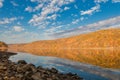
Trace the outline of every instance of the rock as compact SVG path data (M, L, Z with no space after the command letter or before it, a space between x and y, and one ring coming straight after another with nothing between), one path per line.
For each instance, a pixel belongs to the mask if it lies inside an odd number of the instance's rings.
M8 68L5 66L0 66L0 70L4 70L4 71Z
M2 79L7 80L8 80L10 79L6 76Z
M30 76L32 75L32 71L27 71L25 72L25 76L31 77Z
M37 68L32 64L28 64L28 67L29 65L33 73L37 72Z
M22 60L20 60L19 59L18 64L27 64L26 61Z
M15 80L17 79L13 76L9 78L11 79L9 80Z
M32 76L32 79L35 80L40 80L41 78L40 73L38 71L36 74L35 72Z
M64 74L57 72L59 71L54 68L49 69L47 68L48 69L43 68L40 66L36 67L35 65L31 64L26 64L28 63L23 60L20 60L16 63L9 60L8 61L9 56L5 57L7 56L3 56L5 55L5 51L4 53L1 57L1 52L0 55L0 80L83 80L83 79L75 74L70 73Z
M51 71L53 73L58 73L58 71L54 68L52 68Z
M25 70L21 69L23 68L18 66L17 68L17 72L20 73L21 73Z

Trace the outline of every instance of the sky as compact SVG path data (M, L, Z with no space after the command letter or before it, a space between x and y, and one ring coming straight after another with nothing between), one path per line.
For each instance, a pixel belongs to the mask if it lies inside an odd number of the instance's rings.
M41 40L48 40L55 39L77 35L90 32L94 32L94 31L103 29L112 28L119 28L120 26L120 0L0 0L0 41L3 41L9 44L16 43L23 43Z

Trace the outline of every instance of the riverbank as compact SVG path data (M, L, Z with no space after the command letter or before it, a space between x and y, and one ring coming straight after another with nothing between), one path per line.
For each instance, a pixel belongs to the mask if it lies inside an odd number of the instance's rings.
M83 79L75 74L70 73L64 74L57 72L59 71L54 68L49 69L45 68L43 68L40 66L37 67L32 64L29 64L24 61L25 60L20 60L16 63L9 60L7 59L11 56L17 54L17 53L4 52L0 52L0 80L83 80Z

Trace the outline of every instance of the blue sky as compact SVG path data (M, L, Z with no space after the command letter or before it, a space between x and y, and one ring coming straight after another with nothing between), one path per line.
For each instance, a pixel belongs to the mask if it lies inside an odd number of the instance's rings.
M120 27L120 0L0 0L0 41L3 41L7 43L22 43L40 40L46 40L60 38L67 37L84 33L89 32L90 32L102 29Z

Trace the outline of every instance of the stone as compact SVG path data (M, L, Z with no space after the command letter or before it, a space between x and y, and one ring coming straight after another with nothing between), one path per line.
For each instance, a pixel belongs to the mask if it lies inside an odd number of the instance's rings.
M18 64L27 64L26 61L22 60L20 60L19 59Z
M0 80L83 80L83 79L75 74L70 73L64 74L63 74L59 72L58 71L57 69L53 68L49 69L43 68L40 66L36 67L35 65L31 64L27 64L27 62L23 60L19 60L18 63L13 62L9 60L8 59L10 55L7 57L3 56L5 55L5 51L4 54L1 54L0 52ZM8 56L8 53L7 54Z

